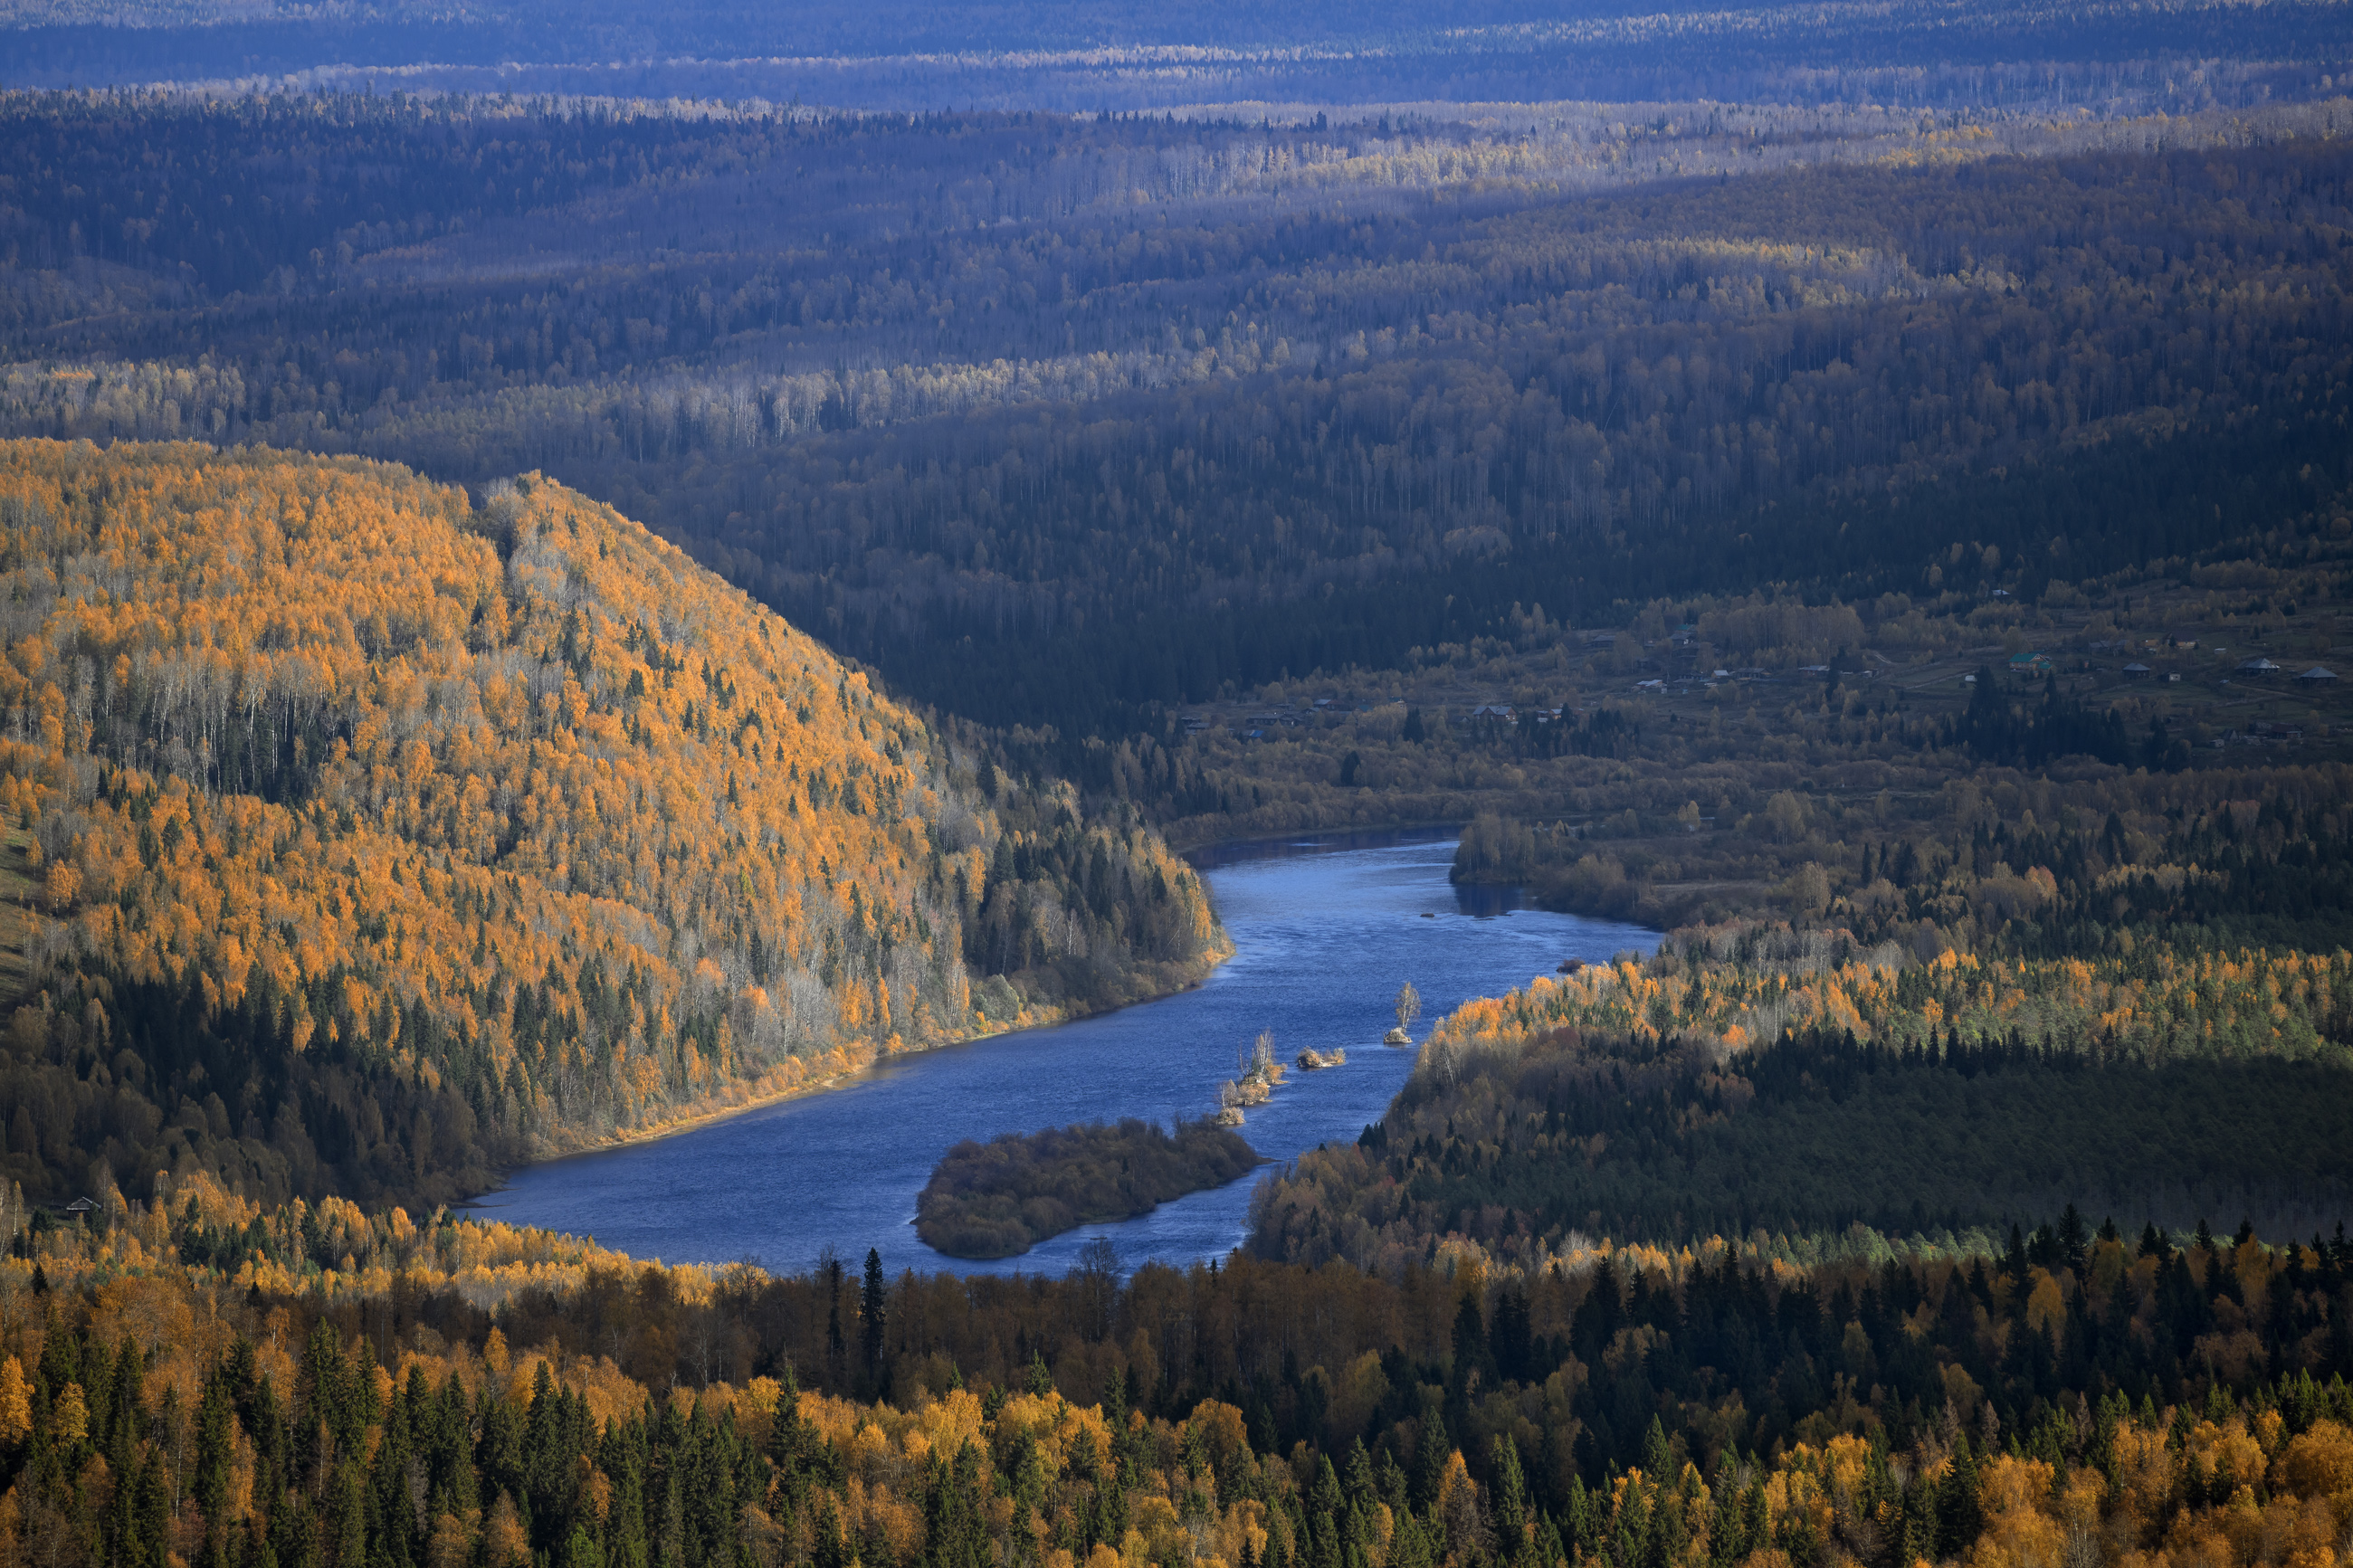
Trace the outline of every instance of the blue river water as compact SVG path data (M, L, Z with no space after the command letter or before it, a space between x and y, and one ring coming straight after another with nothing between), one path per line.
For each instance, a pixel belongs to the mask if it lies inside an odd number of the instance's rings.
M1461 1001L1510 989L1572 957L1593 961L1656 944L1646 929L1525 909L1509 889L1452 888L1446 879L1455 843L1452 836L1304 840L1219 852L1201 861L1212 900L1238 951L1198 988L1104 1016L895 1058L847 1087L765 1108L668 1138L527 1167L475 1205L481 1216L580 1234L640 1258L714 1263L753 1258L773 1271L800 1271L829 1247L853 1268L875 1247L888 1272L1065 1272L1093 1237L1109 1237L1124 1265L1220 1258L1244 1241L1254 1176L1168 1203L1132 1221L1072 1230L1018 1258L986 1264L949 1258L919 1242L912 1225L916 1197L939 1157L961 1140L1132 1115L1160 1121L1208 1112L1243 1044L1269 1029L1286 1065L1303 1047L1346 1049L1345 1067L1289 1076L1271 1104L1250 1110L1243 1133L1264 1157L1282 1162L1329 1140L1352 1140L1382 1112L1410 1070L1415 1051L1381 1046L1399 984L1411 980L1428 1009L1415 1037Z

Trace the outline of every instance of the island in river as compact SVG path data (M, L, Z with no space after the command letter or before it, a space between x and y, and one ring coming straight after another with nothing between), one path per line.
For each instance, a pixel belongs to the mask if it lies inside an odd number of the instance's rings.
M851 1258L877 1247L888 1273L1066 1271L1098 1234L1113 1243L1127 1268L1155 1258L1178 1267L1221 1258L1249 1237L1251 1179L1189 1194L1128 1220L1083 1226L1000 1261L952 1259L923 1243L911 1221L935 1163L957 1142L1008 1131L1142 1117L1166 1125L1216 1106L1242 1046L1268 1034L1267 1056L1287 1070L1300 1047L1347 1051L1346 1068L1291 1075L1240 1130L1261 1154L1287 1162L1325 1142L1353 1142L1407 1082L1417 1052L1370 1048L1395 1022L1389 997L1410 976L1431 1016L1554 972L1566 956L1599 963L1625 950L1647 952L1658 939L1641 928L1516 907L1508 889L1448 882L1456 835L1433 831L1228 847L1195 860L1238 952L1193 988L1149 1004L958 1047L886 1058L831 1092L785 1101L671 1137L522 1168L476 1212L513 1223L582 1235L630 1255L719 1265L753 1256L774 1272L808 1267L825 1247Z
M1111 1124L1099 1122L958 1142L937 1164L917 1200L916 1230L922 1242L953 1258L985 1260L1018 1256L1043 1240L1082 1225L1124 1220L1148 1212L1165 1201L1231 1182L1264 1162L1240 1135L1206 1121L1177 1120L1172 1132L1133 1116Z

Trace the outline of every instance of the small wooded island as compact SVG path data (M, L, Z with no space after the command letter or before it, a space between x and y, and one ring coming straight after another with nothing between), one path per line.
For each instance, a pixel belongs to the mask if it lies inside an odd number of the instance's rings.
M1081 1225L1126 1219L1148 1212L1161 1202L1232 1181L1262 1162L1255 1150L1239 1134L1204 1121L1177 1121L1174 1133L1135 1117L1111 1125L1095 1123L959 1142L937 1164L917 1201L916 1230L923 1242L947 1256L976 1260L1016 1257L1038 1243Z

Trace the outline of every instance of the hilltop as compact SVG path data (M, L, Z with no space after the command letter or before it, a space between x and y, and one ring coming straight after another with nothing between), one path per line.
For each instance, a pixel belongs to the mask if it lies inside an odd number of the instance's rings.
M0 559L6 621L0 668L0 812L11 827L18 994L0 1058L1 1166L39 1198L203 1169L264 1198L332 1191L364 1201L435 1203L482 1187L501 1166L802 1088L888 1054L1130 999L1196 975L1221 942L1198 882L1133 813L1092 817L1069 785L1009 776L979 744L926 723L815 643L617 513L531 475L471 498L393 466L262 452L37 442L0 445Z

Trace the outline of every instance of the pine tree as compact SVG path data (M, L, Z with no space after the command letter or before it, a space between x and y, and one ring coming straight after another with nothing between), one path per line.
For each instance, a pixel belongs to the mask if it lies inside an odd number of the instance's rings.
M1952 1461L1940 1489L1937 1526L1938 1558L1965 1556L1974 1545L1983 1528L1977 1461L1965 1433L1957 1438Z
M1653 1415L1645 1436L1641 1458L1641 1467L1646 1478L1654 1484L1666 1485L1671 1479L1672 1451L1661 1418Z
M1487 1370L1488 1353L1488 1336L1484 1318L1474 1293L1466 1292L1460 1302L1453 1328L1452 1343L1453 1350L1452 1384L1458 1389L1465 1385L1472 1373Z
M2085 1268L2089 1245L2085 1223L2075 1205L2071 1202L2065 1207L2057 1228L2057 1239L2066 1266L2080 1276Z
M1346 1506L1329 1457L1318 1456L1314 1483L1303 1504L1308 1529L1309 1549L1306 1561L1310 1568L1340 1568L1345 1557L1341 1521Z
M152 1446L147 1457L138 1464L132 1487L130 1561L140 1568L164 1568L171 1559L171 1498L164 1455ZM224 1554L217 1545L209 1552L211 1561L220 1561Z
M925 1493L926 1549L923 1568L992 1568L995 1559L979 1479L979 1458L972 1443L964 1444L951 1461L935 1454L927 1469ZM829 1568L820 1561L816 1568Z
M870 1386L879 1393L887 1390L888 1381L885 1361L885 1330L887 1312L887 1290L878 1250L871 1248L865 1263L860 1306L862 1374Z
M558 1568L606 1568L606 1559L603 1550L584 1521L575 1524L559 1562Z
M1414 1469L1411 1501L1414 1511L1426 1517L1436 1508L1451 1450L1446 1437L1442 1419L1435 1408L1424 1410Z
M1498 1556L1504 1563L1517 1563L1532 1544L1525 1479L1515 1441L1506 1434L1497 1434L1493 1442L1492 1466L1493 1478L1489 1500L1499 1541Z
M827 1256L822 1272L828 1301L827 1357L824 1383L827 1392L839 1392L843 1382L843 1363L846 1353L846 1344L840 1317L844 1271L839 1258Z

